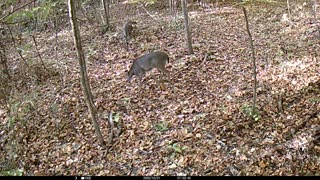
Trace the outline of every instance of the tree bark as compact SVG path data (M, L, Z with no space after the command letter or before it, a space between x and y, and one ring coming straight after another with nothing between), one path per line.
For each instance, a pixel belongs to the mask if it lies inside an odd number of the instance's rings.
M317 8L318 4L317 6L317 0L314 0L313 6L312 10L313 8L314 21L317 26L318 34L319 35L318 38L320 38L320 27L318 22L317 21Z
M253 99L253 111L255 111L256 107L256 96L257 84L257 80L256 65L256 61L254 47L252 38L249 27L247 13L245 7L241 7L243 8L244 16L245 14L246 27L250 42L251 49L252 53L253 71L254 82Z
M110 1L109 3L110 0L102 0L102 3L105 15L105 21L107 30L109 30L110 25L109 20L109 11ZM107 1L107 3L105 2Z
M101 133L99 125L97 122L97 112L93 102L93 98L90 87L88 75L87 76L86 64L81 42L80 34L78 25L76 20L75 1L76 0L69 0L68 2L70 21L74 36L74 43L76 47L79 62L80 70L80 79L82 87L83 92L89 109L89 111L92 117L92 122L99 141L102 147L103 145L104 147L105 143Z
M289 0L287 0L287 4L288 12L288 17L290 20L291 15L290 8L290 4Z
M192 43L191 34L190 30L189 25L188 13L186 5L186 0L181 0L182 8L184 16L185 22L186 39L188 49L188 53L191 54L195 53L193 52Z
M48 71L48 70L45 65L42 58L39 50L38 47L36 40L34 35L32 35L33 43L34 41L36 51L39 58L44 69L44 70Z
M0 88L0 103L1 105L1 100L5 100L4 101L5 106L8 102L10 94L11 88L9 84L11 80L11 76L9 72L9 66L8 68L6 53L5 46L2 40L1 35L0 38L0 83L1 81Z

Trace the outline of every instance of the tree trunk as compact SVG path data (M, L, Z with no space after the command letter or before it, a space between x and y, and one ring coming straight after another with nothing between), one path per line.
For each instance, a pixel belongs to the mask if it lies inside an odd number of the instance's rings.
M41 62L42 66L43 67L45 71L49 71L48 70L45 65L41 56L40 51L38 48L38 46L34 35L32 35L33 43L34 41L36 51L39 58Z
M2 39L0 39L0 83L1 81L0 88L0 103L1 105L1 100L3 100L5 105L7 104L9 99L11 88L9 84L9 83L11 80L11 76L9 73L9 68L7 64L7 59L6 55L5 46L3 43Z
M110 0L102 0L102 3L105 15L106 30L109 30L110 25L109 20L109 10L110 2L109 2ZM107 1L107 3L105 2Z
M288 12L288 18L290 19L291 14L290 9L290 4L289 0L287 0L287 4Z
M186 40L188 48L188 52L189 54L193 54L194 53L192 47L192 43L191 34L189 26L188 14L186 4L186 0L181 0L182 8L184 16L185 22Z
M254 84L253 97L253 109L252 107L253 112L255 112L256 106L256 97L257 83L257 79L256 75L257 77L256 68L256 61L254 48L253 43L252 37L250 32L249 27L247 13L245 7L241 7L243 8L244 16L245 14L246 27L250 42L251 49L252 53L253 67Z
M69 11L70 21L72 28L74 36L74 43L76 47L79 62L80 70L80 79L82 87L83 92L89 109L89 111L92 117L93 126L94 126L98 139L101 145L104 147L105 143L102 136L99 125L97 122L97 114L96 109L93 102L93 97L91 91L88 77L86 68L86 64L84 54L82 48L80 34L78 25L76 20L75 1L76 0L70 0L68 1Z
M177 0L169 0L169 7L170 13L173 13L175 10L175 3L176 5L175 1Z
M320 38L320 28L319 24L317 20L317 9L316 9L318 5L317 4L317 0L314 0L313 6L312 10L313 8L314 22L317 26L318 34L319 35L318 38Z

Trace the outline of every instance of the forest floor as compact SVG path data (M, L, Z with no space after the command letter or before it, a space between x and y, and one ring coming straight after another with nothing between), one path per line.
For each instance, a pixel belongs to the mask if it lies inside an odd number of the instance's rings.
M81 26L81 33L90 81L103 136L107 141L110 128L108 121L111 112L114 119L121 125L122 133L114 138L114 142L108 151L99 145L79 83L79 69L70 28L62 29L58 34L58 52L54 52L55 40L54 33L48 32L36 35L42 57L49 64L46 71L39 64L34 71L42 78L36 81L31 78L18 79L14 81L21 87L12 100L11 119L7 111L0 111L1 125L1 149L6 155L0 160L22 168L25 175L207 175L320 175L320 147L314 136L320 131L320 42L315 21L308 11L298 5L292 8L290 20L285 17L286 3L252 5L247 9L256 55L258 87L257 92L257 105L260 113L256 122L248 116L253 96L253 68L249 41L242 9L233 5L215 6L210 9L190 9L189 14L195 55L187 55L182 14L175 16L168 13L158 13L150 10L148 14L144 11L129 17L137 22L135 37L130 43L129 52L124 49L119 39L119 29L124 21L125 17L113 17L118 21L111 21L114 26L113 31L102 34L98 28L85 24ZM169 54L170 62L167 67L171 74L159 81L160 73L155 70L147 73L139 92L138 79L134 78L129 84L126 80L126 73L134 59L148 52L162 49ZM34 52L27 55L37 63L38 58ZM282 114L278 105L282 101ZM33 44L31 38L26 40Z

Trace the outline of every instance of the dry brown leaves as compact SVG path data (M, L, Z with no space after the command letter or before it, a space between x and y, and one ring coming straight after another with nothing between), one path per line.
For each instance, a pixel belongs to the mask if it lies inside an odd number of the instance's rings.
M303 17L296 18L292 26L281 20L285 6L268 6L261 10L249 8L249 21L256 51L258 75L258 105L262 118L257 122L253 122L244 114L243 107L252 103L253 84L251 54L242 11L234 7L214 8L209 12L190 12L191 25L195 54L187 55L184 43L183 18L179 16L175 24L173 16L164 15L158 17L158 22L147 15L131 17L139 23L136 36L130 45L130 51L126 52L117 41L110 37L115 34L96 35L93 29L83 31L85 53L87 57L89 75L96 106L100 115L99 121L104 137L108 137L109 127L107 119L110 112L117 113L124 129L120 137L115 137L115 143L107 154L104 148L99 147L79 84L75 52L61 48L60 60L69 63L63 66L62 80L55 79L32 90L39 93L34 107L43 115L35 113L29 117L25 126L16 123L13 134L18 138L19 154L26 172L37 175L210 175L319 175L319 146L312 146L312 138L319 126L319 114L313 115L320 111L319 74L319 40L311 34L306 35L302 29L309 30L314 27L307 23ZM170 75L160 81L160 73L155 70L147 73L140 91L138 89L138 82L136 78L130 84L126 82L126 73L133 59L151 50L161 50L168 52L170 58ZM283 94L284 113L280 116L277 112L277 95ZM71 47L72 39L61 34ZM296 17L300 11L294 8L292 15Z

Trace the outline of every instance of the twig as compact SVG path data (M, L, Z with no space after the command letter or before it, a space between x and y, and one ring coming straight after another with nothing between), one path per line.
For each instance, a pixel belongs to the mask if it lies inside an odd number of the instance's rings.
M152 18L156 21L160 23L160 21L156 19L153 15L148 12L146 8L142 5L141 4L141 8Z
M112 112L110 112L109 119L110 126L110 130L108 144L111 145L113 140L113 131L114 125L112 116Z
M207 59L208 55L207 53L206 53L204 58L201 64L201 66L204 64Z
M284 111L283 106L283 96L282 92L279 92L277 99L278 114L281 115L279 114L283 114L283 109Z
M55 34L56 46L54 47L56 59L57 60L57 64L58 66L58 61L59 63L58 58L58 47L59 43L58 40L58 36L57 21L57 17L55 14L53 21L54 28Z
M3 20L15 12L19 10L32 3L36 1L37 0L33 0L21 6L16 9L13 10L6 15L0 19L2 21Z
M116 136L119 137L121 135L122 131L122 125L120 121L120 119L117 123L117 128L118 128Z
M34 42L37 53L41 62L44 69L44 70L48 71L48 69L46 68L41 56L41 55L38 48L35 37L34 36L33 34L32 36L33 42Z
M15 49L18 53L21 58L26 66L27 66L28 70L30 68L26 60L22 55L20 51L18 49L16 45L15 38L14 40L13 34L9 25L7 25L7 27L11 36L12 41Z

